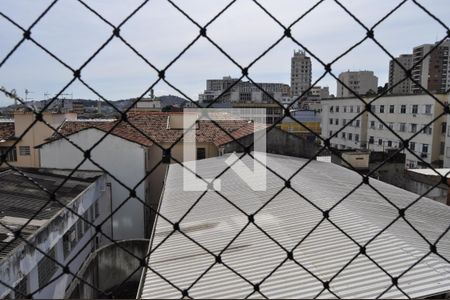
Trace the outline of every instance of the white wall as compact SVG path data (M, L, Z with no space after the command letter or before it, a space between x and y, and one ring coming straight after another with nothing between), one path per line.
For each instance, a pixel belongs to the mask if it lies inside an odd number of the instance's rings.
M96 162L129 188L134 188L145 175L145 148L137 144L109 134L91 153L92 160ZM112 216L113 226L113 237L115 240L136 238L144 238L144 205L135 198L131 198ZM48 168L71 169L75 168L83 159L83 153L74 146L64 139L61 139L45 145L40 150L41 166ZM84 150L88 149L104 136L104 132L92 128L69 136L70 140L72 141ZM111 183L112 192L113 210L128 198L129 194L128 190L117 181L109 176L108 177ZM100 170L88 160L79 167L80 170ZM136 190L138 197L145 202L145 183L142 183Z

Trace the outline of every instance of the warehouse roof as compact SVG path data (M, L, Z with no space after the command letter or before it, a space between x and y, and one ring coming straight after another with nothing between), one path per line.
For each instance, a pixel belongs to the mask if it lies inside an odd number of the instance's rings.
M405 211L405 219L399 217L399 211L376 191L380 192L400 208L404 208L420 196L371 178L370 186L362 183L360 174L336 165L312 160L289 182L299 195L287 187L277 194L285 185L284 180L267 171L267 191L252 191L231 169L221 176L221 194L231 200L233 205L214 192L209 191L196 203L202 192L183 192L183 173L179 165L170 165L159 212L175 224L193 206L178 225L189 238L174 229L171 224L159 217L150 245L149 269L143 274L138 298L182 298L181 290L188 289L188 295L193 298L242 298L246 297L291 298L311 298L317 296L328 298L335 297L328 291L323 291L323 282L330 281L330 291L342 298L375 298L385 291L383 298L406 298L399 288L413 298L439 294L450 290L450 264L435 254L428 254L430 246L424 239L436 244L437 252L450 261L450 232L441 237L450 224L450 207L426 198L421 199ZM308 161L298 158L269 155L266 164L285 179L292 175ZM197 171L202 177L213 178L225 168L227 156L197 161ZM343 201L331 210L328 221L319 209L327 210L344 197ZM349 237L362 245L374 238L366 247L367 256L360 254L360 248ZM292 252L295 262L287 258L287 253L281 246L290 251L301 241L300 245ZM204 249L217 255L227 246L221 257L223 264L216 263L215 257ZM263 207L254 217L257 227L249 222L246 214L252 214ZM398 288L392 285L392 279L385 272L396 278L404 273L398 281ZM259 284L259 292L255 292L252 284ZM414 226L423 236L419 235L405 220ZM263 206L273 195L277 196L268 204ZM244 163L251 163L247 155ZM260 230L264 230L273 240ZM201 247L189 239L197 241Z

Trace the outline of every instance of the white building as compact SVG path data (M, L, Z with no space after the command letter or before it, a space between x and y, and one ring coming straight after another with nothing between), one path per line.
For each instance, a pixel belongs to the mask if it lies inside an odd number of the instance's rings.
M304 92L311 86L312 74L312 70L311 61L310 57L306 56L304 51L298 50L300 51L294 51L294 55L291 59L291 89L292 95L295 99Z
M112 216L113 232L112 238L116 240L144 237L144 205L132 196L129 201L130 193L122 184L130 188L136 187L136 196L145 201L146 197L145 184L137 185L146 175L146 145L120 137L114 134L110 134L91 152L91 158L100 166L113 175L116 179L108 177L111 187L113 206L113 210L118 208L125 201L127 202ZM40 146L40 156L41 166L47 168L73 169L84 160L83 153L65 139L58 139ZM88 149L104 136L106 132L95 128L88 128L85 122L79 122L81 126L86 126L84 130L68 135L69 139L84 150ZM90 161L85 161L78 169L83 170L102 170ZM65 128L78 126L76 121L64 124Z
M406 156L406 167L411 168L422 167L421 159L430 164L441 165L444 159L445 135L444 137L446 117L437 118L429 127L426 126L444 112L442 106L429 95L405 95L401 96L388 96L377 99L371 104L372 112L390 127L403 140L409 139L413 135L417 133L408 145L411 151L403 150ZM372 114L364 111L358 120L352 121L351 125L341 130L337 136L331 139L331 145L339 149L356 149L365 148L376 151L383 151L401 147L401 141ZM322 137L329 137L338 131L363 109L364 105L359 98L337 98L333 99L322 100ZM444 103L448 101L448 95L438 94L433 95ZM369 102L374 98L364 98L364 102ZM358 141L355 141L355 134L357 134Z
M393 87L390 93L392 94L399 95L412 94L412 83L411 79L403 79L407 77L403 69L392 59L389 64L389 88ZM408 71L412 66L412 54L403 54L395 59Z
M100 246L109 242L107 238L101 234L97 234L95 227L108 217L110 210L110 196L105 177L101 172L75 172L68 181L64 181L71 171L40 169L22 169L21 173L11 170L0 172L0 197L1 221L0 236L1 240L0 263L0 295L1 299L22 299L30 296L34 299L64 299L66 289L75 278L72 274L77 274L87 257ZM45 188L52 193L59 185L63 186L56 193L56 198L61 205L54 203L49 203L49 194L41 189ZM111 224L107 222L102 225L102 232L109 236ZM21 238L14 239L14 232L20 229ZM69 273L63 273L62 266L67 266Z
M207 80L206 89L203 93L199 95L199 101L205 103L211 102L218 98L221 98L215 102L229 102L234 103L238 102L255 103L273 103L271 97L280 102L281 103L285 102L290 96L290 88L288 84L280 83L256 83L256 85L248 81L239 81L239 79L228 77L224 77L222 79Z
M340 74L339 79L354 92L359 95L364 95L370 92L376 93L378 88L378 79L372 71L348 71ZM353 93L345 87L338 81L337 84L337 97L354 97Z
M427 125L444 112L441 105L428 95L411 95L407 96L401 96L383 97L375 101L372 107L372 111L380 118L398 135L405 140L418 133L409 143L409 148L411 151L404 150L406 157L406 168L416 168L422 166L421 159L430 164L435 163L439 166L439 161L443 162L443 149L445 141L443 123L446 123L446 118L442 117L433 122L428 128ZM377 151L401 147L401 140L376 119L371 113L368 117L368 148ZM442 102L447 102L449 96L436 94L435 96Z
M333 98L329 99L321 100L322 110L321 129L322 137L327 138L334 136L330 141L332 147L339 149L365 149L367 142L367 112L363 112L365 108L365 103L357 98ZM338 133L337 133L345 124L349 124L348 126Z

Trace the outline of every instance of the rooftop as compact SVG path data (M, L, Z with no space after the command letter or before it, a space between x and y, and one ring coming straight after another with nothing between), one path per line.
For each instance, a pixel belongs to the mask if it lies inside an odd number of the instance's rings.
M23 175L16 171L11 170L7 170L0 172L0 223L5 226L0 226L0 259L2 259L13 249L21 243L22 239L17 239L5 248L9 241L13 241L13 234L10 232L16 230L23 226L28 220L35 216L33 219L21 232L23 237L28 237L43 226L63 208L62 204L55 202L48 203L50 195L42 190L44 189L51 193L55 191L70 172L58 171L58 175L51 170L41 169L20 169ZM87 188L102 173L96 172L83 172L84 175L75 173L56 193L56 198L64 204L68 204Z
M109 120L101 121L84 121L80 120L74 121L67 121L58 129L59 135L55 133L49 140L50 141L61 139L60 135L67 136L91 128L95 128L106 132L110 130L114 127L111 134L142 145L147 146L153 145L153 141L160 143L176 143L183 133L183 130L178 128L170 128L169 118L172 116L183 116L179 113L153 112L134 112L129 114L128 118L128 122L113 121ZM226 133L212 122L208 120L200 120L197 130L197 142L213 143L217 146L233 141ZM253 128L265 128L265 126L260 124L255 126L251 123L245 120L240 120L225 119L215 121L232 136L237 139L253 133ZM139 129L137 131L133 126ZM134 124L132 127L129 123Z
M158 217L150 248L149 266L156 272L145 270L138 298L181 298L181 289L187 289L191 298L230 298L261 297L251 284L260 283L259 292L269 298L311 298L316 296L334 298L312 274L327 282L345 265L344 271L330 281L330 289L341 298L374 298L386 290L382 298L407 298L398 288L392 286L391 278L373 263L375 262L391 275L396 277L408 270L398 281L398 286L412 298L416 298L439 294L450 290L450 265L435 254L430 254L421 260L429 251L429 244L404 221L408 220L429 242L434 243L448 228L450 217L450 207L424 197L405 211L405 219L399 217L398 210L367 185L361 183L361 176L351 170L329 163L312 161L291 180L291 184L303 197L288 189L282 189L285 181L268 171L266 191L254 192L231 169L221 176L221 194L232 201L232 205L214 192L209 191L196 203L202 192L183 192L182 166L170 165L159 212L175 224L186 214L179 224L182 235L169 223ZM371 178L370 184L401 209L417 199L417 195ZM288 178L306 163L307 159L269 155L266 164L284 178ZM226 156L197 161L197 171L203 178L213 178L225 168ZM437 251L448 260L450 259L450 232L437 242ZM330 211L329 219L349 236L344 234L323 217L323 213L311 204L326 211L344 197L343 201ZM359 254L359 247L347 237L351 236L360 245L366 245L366 255ZM261 209L253 218L258 227L248 221L247 215ZM294 261L287 259L287 251L291 251L302 240L300 244L293 252ZM217 264L214 256L205 249L217 255L221 252L222 264ZM264 205L274 194L278 194L269 204ZM378 234L395 219L392 225L381 234ZM186 235L199 243L202 247L189 240ZM247 155L243 163L249 164L250 160ZM257 228L264 230L273 240ZM304 270L299 264L308 269L311 273Z

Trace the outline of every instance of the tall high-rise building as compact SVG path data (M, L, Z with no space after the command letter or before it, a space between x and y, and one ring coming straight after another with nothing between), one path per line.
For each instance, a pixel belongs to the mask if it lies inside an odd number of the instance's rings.
M448 39L436 48L434 50L435 44L426 44L418 46L413 49L413 65L418 64L412 71L412 78L420 84L412 83L412 92L416 94L424 93L424 90L420 86L433 93L445 93L450 87L450 68L449 64L450 58L450 39Z
M376 93L378 86L378 79L372 71L348 71L340 74L338 79L340 80L355 93L359 95L364 95L370 92ZM338 81L337 84L337 88L336 92L338 97L354 97L353 93Z
M389 88L393 87L389 94L401 95L410 94L412 93L412 81L409 79L404 79L406 76L404 70L393 60L391 60L389 66ZM413 58L413 54L403 54L396 58L397 62L403 66L407 70L412 67Z
M306 56L304 51L298 50L300 51L294 51L294 55L291 59L291 92L293 97L295 98L299 96L308 89L311 85L312 74L311 61L310 57Z

